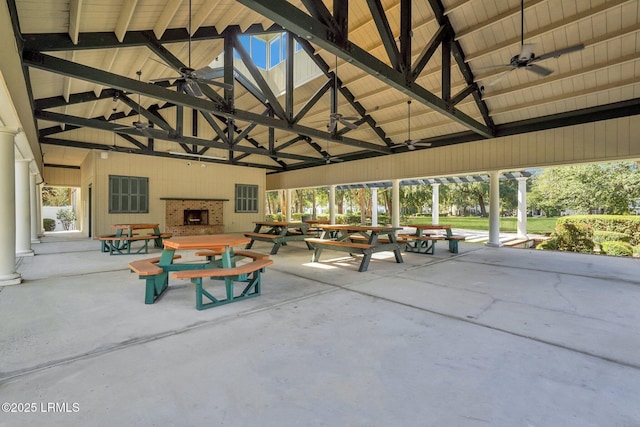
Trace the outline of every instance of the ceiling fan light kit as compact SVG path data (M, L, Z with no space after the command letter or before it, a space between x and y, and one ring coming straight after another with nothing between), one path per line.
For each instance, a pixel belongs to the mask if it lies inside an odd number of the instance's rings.
M487 68L496 68L511 67L509 70L505 71L488 84L492 86L496 84L512 71L522 68L540 76L545 77L553 73L551 69L545 68L536 63L553 58L557 58L564 54L570 53L581 50L585 47L582 43L537 56L535 54L533 50L533 44L524 44L524 0L521 0L521 48L519 53L511 58L508 64L489 67Z
M422 142L421 139L411 139L410 130L411 132L411 100L407 100L407 138L404 142L390 146L392 148L407 147L408 150L412 151L416 149L416 147L429 147L433 144L426 142Z

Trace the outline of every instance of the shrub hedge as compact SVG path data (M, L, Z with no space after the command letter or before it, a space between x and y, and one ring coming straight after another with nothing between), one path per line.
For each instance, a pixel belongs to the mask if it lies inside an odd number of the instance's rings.
M596 230L593 234L593 240L596 245L602 245L602 243L607 242L618 241L629 242L630 236L626 234L612 231L604 231Z
M604 254L616 256L633 256L633 247L629 243L621 241L604 241L601 246L601 250Z
M45 218L43 220L43 227L45 231L52 231L55 229L56 225L55 219Z
M556 224L581 224L590 226L594 230L622 233L629 236L629 243L633 246L640 244L640 216L622 215L574 215L559 218Z

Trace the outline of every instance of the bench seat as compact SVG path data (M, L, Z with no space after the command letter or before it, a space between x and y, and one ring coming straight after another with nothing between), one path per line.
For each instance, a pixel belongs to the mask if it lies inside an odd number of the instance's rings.
M267 266L272 265L274 261L269 258L263 258L247 263L228 268L214 268L191 270L178 271L173 273L173 278L184 279L189 279L196 285L196 309L202 310L225 304L247 298L259 296L261 292L261 274ZM214 295L203 288L203 278L223 278L225 282L226 298L224 299L216 298ZM245 282L247 283L243 290L236 296L234 292L234 282ZM203 299L206 297L210 302L205 303Z
M113 235L97 236L96 239L101 241L101 252L109 252L110 255L118 255L148 253L148 241L156 238L147 234L142 236L136 234L132 236L119 236ZM134 252L131 251L132 247L131 243L136 241L143 241L144 243L141 247Z
M150 258L134 261L128 264L129 267L132 271L137 273L141 276L147 276L160 274L164 271L161 267L157 265L161 258L159 257ZM173 255L173 260L181 258L181 255Z
M242 250L238 251L234 251L234 256L239 256L251 258L255 260L262 259L268 259L269 255L247 250ZM222 248L218 250L202 250L195 253L196 256L204 256L212 260L216 256L220 256L224 251Z

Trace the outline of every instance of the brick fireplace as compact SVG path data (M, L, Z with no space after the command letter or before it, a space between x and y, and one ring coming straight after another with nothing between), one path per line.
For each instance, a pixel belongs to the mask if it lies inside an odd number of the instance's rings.
M174 236L215 234L224 233L223 210L223 203L229 199L193 199L171 198L160 198L165 201L165 224L166 232L172 233Z

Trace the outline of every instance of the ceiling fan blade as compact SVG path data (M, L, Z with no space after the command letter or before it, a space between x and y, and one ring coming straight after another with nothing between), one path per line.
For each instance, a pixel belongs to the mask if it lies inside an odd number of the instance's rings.
M505 77L511 72L515 70L517 68L511 68L511 69L506 71L502 73L495 79L489 83L489 86L493 86L496 84Z
M235 86L220 82L214 80L198 78L197 81L205 84L210 85L216 86L227 90L233 90Z
M510 67L513 65L509 64L501 64L503 65L499 65L480 67L475 67L472 69L477 70L495 69L502 68Z
M339 121L346 127L353 130L354 129L358 128L358 125L349 121L345 120L345 118L341 118Z
M564 54L575 52L581 50L585 48L584 44L580 43L580 44L558 50L548 53L542 55L534 58L530 63L541 61L552 58L556 58Z
M420 139L414 139L409 142L411 145L425 147L429 147L433 144L432 143L428 142L425 142Z
M552 70L540 66L535 64L530 64L525 67L524 68L541 76L547 76L551 74L552 74Z

